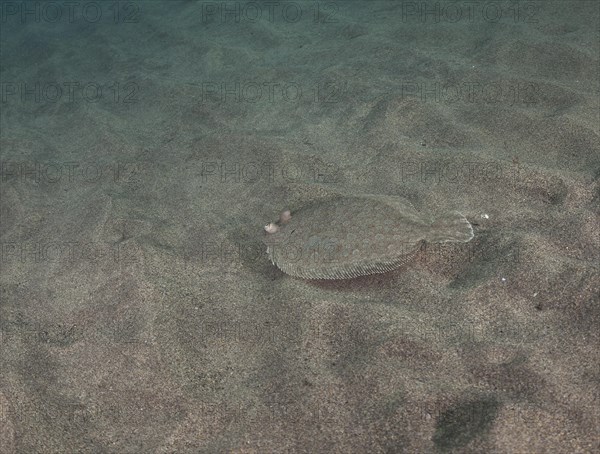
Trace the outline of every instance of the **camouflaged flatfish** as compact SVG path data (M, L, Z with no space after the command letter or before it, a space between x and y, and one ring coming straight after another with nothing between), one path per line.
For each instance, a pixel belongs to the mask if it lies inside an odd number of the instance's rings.
M435 243L446 242L469 242L474 236L472 226L463 215L457 212L451 212L433 220L420 213L407 201L399 197L379 195L340 196L308 204L293 212L285 211L277 222L265 226L264 242L267 246L267 253L273 264L289 275L307 279L346 279L366 275L386 272L405 264L413 258L423 242Z

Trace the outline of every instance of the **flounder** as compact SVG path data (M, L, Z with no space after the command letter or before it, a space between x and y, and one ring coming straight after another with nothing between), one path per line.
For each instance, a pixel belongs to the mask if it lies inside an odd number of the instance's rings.
M400 197L368 194L347 196L341 195L322 201L310 203L293 212L283 211L279 221L265 225L264 242L267 246L267 253L273 264L287 274L304 279L347 279L370 274L382 273L395 269L411 260L424 242L434 243L451 242L469 242L474 236L472 226L464 216L457 212L451 212L433 220L417 211L410 203Z

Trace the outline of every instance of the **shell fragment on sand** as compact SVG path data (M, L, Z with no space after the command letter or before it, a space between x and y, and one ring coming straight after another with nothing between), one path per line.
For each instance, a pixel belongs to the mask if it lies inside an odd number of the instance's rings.
M282 217L278 223L267 224L263 242L267 245L267 253L273 264L287 274L306 279L346 279L390 271L408 262L413 258L423 242L439 243L444 242L469 242L473 237L473 229L464 216L457 212L451 212L432 221L420 213L407 201L399 197L372 195L340 196L306 205L298 210Z

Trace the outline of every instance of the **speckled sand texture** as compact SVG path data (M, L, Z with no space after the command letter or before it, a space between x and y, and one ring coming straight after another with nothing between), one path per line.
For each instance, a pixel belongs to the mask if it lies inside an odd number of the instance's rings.
M164 1L90 2L83 20L81 2L70 16L66 2L28 2L33 13L21 14L22 1L0 3L0 453L68 453L585 453L600 452L600 269L599 5L598 1L452 2L463 13L443 2L426 2L427 14L420 15L421 1L237 2ZM290 277L271 263L262 240L262 226L277 219L281 210L320 205L334 193L400 196L432 218L456 210L472 223L475 237L467 243L425 243L407 265L385 273L340 280L312 281ZM95 4L102 14L92 22Z

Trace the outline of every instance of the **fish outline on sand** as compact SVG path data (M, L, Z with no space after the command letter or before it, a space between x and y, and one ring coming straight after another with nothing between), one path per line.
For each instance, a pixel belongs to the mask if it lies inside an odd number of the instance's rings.
M412 260L423 243L468 242L474 237L473 228L467 219L457 211L449 212L433 220L418 211L406 200L398 196L365 194L361 195L337 195L328 199L311 202L292 212L283 211L278 222L266 224L263 241L267 246L267 254L275 266L288 275L305 279L349 279L361 276L388 272Z

